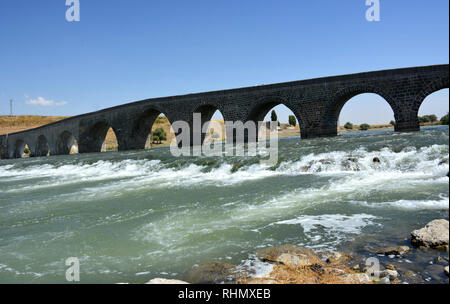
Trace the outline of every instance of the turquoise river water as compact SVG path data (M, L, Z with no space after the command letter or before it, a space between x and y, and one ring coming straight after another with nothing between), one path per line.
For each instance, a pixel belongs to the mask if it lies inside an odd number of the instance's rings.
M448 219L449 209L449 134L448 127L430 127L416 133L373 132L310 140L289 139L279 141L279 163L272 167L260 164L259 157L173 157L167 147L143 151L102 153L0 161L0 283L66 283L66 258L77 257L80 261L81 283L143 283L155 277L182 279L191 266L213 261L220 261L253 268L255 274L262 271L253 259L257 248L287 244L299 245L315 249L344 250L361 253L365 245L375 242L407 243L410 232L437 218ZM430 257L415 261L413 255L407 261L418 272L423 272L424 281L441 281L445 278L428 276L425 269Z

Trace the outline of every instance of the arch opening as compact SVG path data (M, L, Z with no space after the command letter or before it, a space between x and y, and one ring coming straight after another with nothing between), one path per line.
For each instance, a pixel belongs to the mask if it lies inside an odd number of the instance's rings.
M110 151L118 151L119 149L119 145L117 137L115 132L113 128L111 127L109 127L109 128L106 135L104 146L103 146L101 151L103 152Z
M19 140L16 141L14 148L14 153L13 157L16 158L24 158L31 157L31 151L29 147L24 140L19 139Z
M117 151L119 147L117 137L112 127L105 121L101 121L96 123L91 129L89 134L90 140L89 146L90 145L92 149L89 149L93 152Z
M67 131L63 131L58 138L57 146L58 152L58 154L65 155L78 153L78 143L74 136L73 136L71 132Z
M202 105L195 110L195 113L200 113L201 117L202 128L201 139L201 143L223 143L226 139L226 133L225 122L224 117L222 113L216 106L210 105Z
M360 93L345 96L338 102L335 108L335 117L337 124L337 134L340 134L357 131L392 129L395 127L395 121L394 112L391 106L381 95L374 93Z
M440 124L448 125L449 101L449 88L444 88L429 94L424 99L420 106L418 113L418 117L420 126L441 125Z
M256 125L259 122L264 122L261 126L258 131L258 138L264 136L264 132L266 132L265 136L268 138L270 131L270 127L269 122L272 121L276 122L277 126L278 133L278 137L282 138L291 137L300 137L301 133L300 122L297 115L288 107L284 104L280 102L268 102L263 104L256 106L250 113L248 121L253 121Z
M139 119L134 129L133 134L133 138L135 142L133 146L134 149L150 149L153 147L170 145L171 142L175 135L172 128L172 125L169 119L165 114L158 110L153 108L145 110Z
M50 148L47 140L45 136L44 135L40 135L37 140L35 148L34 156L38 157L49 156L50 154Z

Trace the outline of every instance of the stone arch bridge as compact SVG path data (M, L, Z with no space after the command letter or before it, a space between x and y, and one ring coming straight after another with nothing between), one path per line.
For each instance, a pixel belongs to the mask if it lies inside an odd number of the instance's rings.
M104 145L106 134L110 126L115 131L119 151L144 149L154 121L161 113L165 114L171 123L181 120L192 124L193 113L201 113L202 123L209 121L216 110L220 110L226 121L261 121L270 109L276 105L283 104L293 111L300 125L301 137L305 139L337 135L338 119L341 110L347 101L358 94L367 93L375 93L384 98L392 108L396 122L395 131L419 131L418 111L424 99L430 94L441 89L449 87L449 64L407 68L352 74L227 90L143 100L73 117L26 131L0 136L1 158L22 157L25 145L29 147L33 156L39 156L69 154L72 144L77 141L79 153L101 152Z

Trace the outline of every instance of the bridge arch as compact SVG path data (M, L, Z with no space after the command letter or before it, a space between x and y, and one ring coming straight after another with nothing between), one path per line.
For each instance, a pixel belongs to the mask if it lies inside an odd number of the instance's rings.
M395 120L397 120L398 112L397 106L394 99L387 93L383 90L377 87L373 86L354 86L348 87L338 91L331 99L327 104L326 109L322 118L323 128L326 134L332 136L338 135L338 127L339 118L340 114L346 103L355 97L359 95L366 94L373 94L377 95L381 98L388 103L391 109L394 114Z
M217 122L212 123L213 116L219 114L219 116L222 116L224 122L228 120L223 116L226 115L218 106L211 104L203 104L196 107L193 113L199 113L201 118L201 126L202 130L201 137L201 141L202 145L205 140L225 140L225 125L219 122L215 123ZM206 128L207 132L203 132ZM210 133L211 131L215 134Z
M251 108L246 121L253 121L258 127L258 122L262 122L271 110L276 107L282 105L286 107L295 117L299 125L300 130L298 135L300 136L300 132L304 126L304 123L301 116L299 111L296 111L296 108L288 103L285 99L278 97L269 97L259 100L257 104ZM258 133L262 131L258 130Z
M33 156L39 157L48 156L50 155L50 147L47 139L44 135L40 135L37 140L36 142L34 154Z
M165 131L169 139L170 135L170 130L172 121L167 114L157 107L152 106L145 109L135 122L133 128L131 132L131 138L132 142L129 144L130 148L135 150L150 149L152 144L152 132L153 126L161 121L163 125L161 126ZM164 119L159 117L165 117L170 125L170 128L165 128Z
M433 94L444 89L449 89L449 79L440 78L439 80L432 82L427 86L418 94L416 99L417 101L413 110L417 113L417 117L419 114L419 110L422 105L427 98L428 97Z
M78 150L78 146L77 141L71 132L70 132L66 130L62 132L61 132L57 140L57 153L61 155L66 155L74 153Z
M80 137L79 149L80 153L102 152L106 152L106 138L109 130L112 129L117 139L118 147L120 150L120 142L115 129L107 120L99 120L89 127Z
M13 157L16 158L23 158L25 155L25 148L28 147L28 146L24 140L23 139L19 139L15 141L14 148Z

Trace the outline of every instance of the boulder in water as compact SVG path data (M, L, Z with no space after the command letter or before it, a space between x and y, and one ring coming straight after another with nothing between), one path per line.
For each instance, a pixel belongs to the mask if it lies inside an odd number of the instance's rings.
M373 163L381 163L381 161L378 157L374 157L373 159Z
M294 268L301 267L310 266L321 263L320 258L311 250L305 248L289 245L283 246L266 248L258 251L257 254L258 258L265 262L269 262L286 265L286 266Z
M448 249L449 241L449 221L443 219L439 219L433 221L429 223L422 229L414 230L411 234L411 241L414 246L419 247L421 246L430 248L443 249Z
M393 246L395 247L390 247L382 249L377 250L376 252L377 254L390 255L402 256L406 254L410 251L410 248L407 246Z

